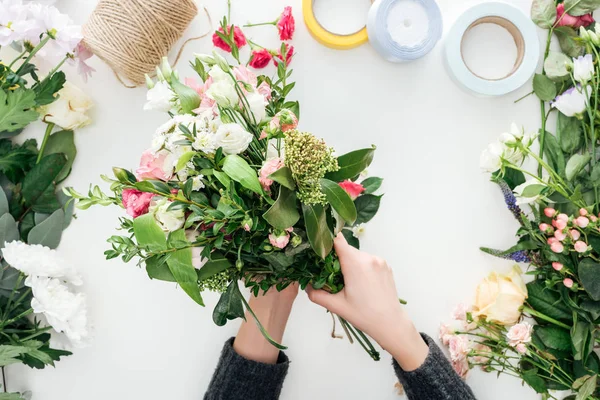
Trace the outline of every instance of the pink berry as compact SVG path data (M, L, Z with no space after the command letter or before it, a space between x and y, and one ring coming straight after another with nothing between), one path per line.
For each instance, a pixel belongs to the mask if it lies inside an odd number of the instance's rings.
M581 241L577 241L574 246L575 250L580 253L583 253L587 251L588 250L588 246L585 242Z
M562 213L560 214L555 218L558 220L568 221L569 218L567 214Z
M588 212L585 208L581 208L579 211L579 212L581 216L585 216L589 213Z
M559 230L558 230L554 233L554 237L560 241L563 241L566 237L567 236L563 231Z
M539 226L539 228L542 232L546 232L550 227L549 225L545 223L541 223Z
M554 243L558 242L558 238L557 240L555 237L551 237L547 239L547 243L550 245L552 245Z
M560 271L564 267L563 264L562 264L558 262L552 262L552 266L556 271Z
M575 219L575 223L580 227L582 228L586 228L589 224L589 219L585 217L581 216Z
M564 249L564 247L562 243L558 241L555 242L550 245L552 251L556 253L562 253Z
M544 213L547 217L551 218L555 215L556 211L555 209L551 208L546 208L544 209Z
M571 229L573 230L570 230L570 234L573 240L577 241L580 237L581 235L579 231L575 229Z
M571 288L573 285L573 280L569 278L565 278L563 281L564 286L568 288Z
M598 220L598 218L596 216L592 215L590 215L589 218L592 222L597 222Z
M565 229L567 225L567 221L560 219L561 220L556 220L556 224L555 225L557 229L561 230ZM579 218L583 218L585 217L581 217Z

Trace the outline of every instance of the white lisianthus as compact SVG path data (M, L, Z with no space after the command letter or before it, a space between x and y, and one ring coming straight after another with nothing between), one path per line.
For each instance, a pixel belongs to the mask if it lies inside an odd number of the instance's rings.
M31 245L18 241L13 241L5 244L5 246L2 250L2 254L7 263L26 275L42 277L57 278L67 281L74 285L81 285L82 281L81 277L76 269L59 255L57 251L41 245Z
M158 81L153 88L149 89L147 93L147 101L144 106L144 110L151 110L155 111L168 112L173 108L175 96L168 83L164 81Z
M205 132L197 132L196 137L192 145L193 149L204 152L206 154L211 154L215 152L216 148L215 140L215 136L213 133Z
M366 227L365 224L359 224L352 227L353 236L359 239L364 235L366 231Z
M86 126L92 121L86 113L92 108L93 104L92 99L80 89L76 86L66 81L63 88L58 93L58 98L52 103L41 108L40 112L43 116L44 121L55 124L66 130L74 130Z
M224 154L228 155L239 154L246 150L252 141L253 137L251 133L247 132L241 125L233 123L224 124L219 127L215 136L216 147L222 147Z
M592 54L586 54L585 56L581 56L573 59L574 68L573 69L573 75L575 80L580 83L584 84L590 81L593 75L595 70L593 62Z
M216 101L219 106L226 107L231 107L236 105L239 101L239 97L232 80L227 81L223 80L214 82L206 92L207 97Z
M192 178L192 190L194 191L198 191L206 186L203 184L202 178L205 176L201 175L199 175Z
M536 186L535 188L540 190L535 190L536 194L532 196L525 192L526 188L530 187L534 185L540 185L544 187L548 185L545 183L532 178L521 184L515 187L513 191L515 195L517 205L528 204L533 203L545 197L538 193L543 188ZM527 196L523 195L527 194Z
M581 116L586 109L592 90L590 86L586 86L585 88L577 87L570 88L562 94L556 97L552 103L551 101L551 106L558 109L563 114L568 117Z
M155 154L164 148L167 138L167 136L162 134L158 134L160 135L155 135L152 140L150 149L153 154Z
M166 232L170 232L175 231L183 227L185 220L185 215L183 210L167 210L171 203L165 197L155 197L152 201L149 207L149 213L153 215L159 226Z
M267 103L263 95L257 92L253 92L246 95L246 99L249 105L251 111L255 119L256 123L260 123L266 116L266 108Z

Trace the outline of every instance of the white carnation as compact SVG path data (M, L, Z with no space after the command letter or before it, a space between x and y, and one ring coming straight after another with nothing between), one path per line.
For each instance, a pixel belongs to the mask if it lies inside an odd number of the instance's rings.
M149 208L149 213L153 215L156 221L163 230L163 231L170 232L175 231L183 227L185 220L185 215L183 210L167 210L171 203L165 198L159 198L155 197L152 201Z
M228 155L239 154L246 150L252 141L253 137L251 133L247 132L241 125L233 123L221 125L217 131L215 138L217 148L222 147L224 154Z

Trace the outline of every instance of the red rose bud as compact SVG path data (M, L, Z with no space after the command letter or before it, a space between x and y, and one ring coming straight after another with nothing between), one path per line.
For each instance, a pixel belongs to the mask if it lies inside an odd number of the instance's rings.
M257 69L261 69L265 67L269 64L272 59L272 55L268 50L264 49L258 49L252 51L252 55L249 64L250 67Z
M565 8L563 2L557 6L557 13L556 26L567 26L575 28L573 29L578 29L581 27L586 27L592 24L594 21L592 14L586 14L579 16L573 16L565 12Z
M292 39L295 29L295 20L292 14L292 9L290 6L286 6L277 23L277 27L279 31L279 35L281 40L283 41Z
M240 28L236 26L233 26L234 40L235 45L239 48L241 48L247 44L245 36ZM231 53L231 49L230 45L225 42L222 38L218 36L215 31L212 38L214 46ZM222 33L227 36L228 36L232 26L230 26L227 31L226 34L221 26L218 30L218 32Z

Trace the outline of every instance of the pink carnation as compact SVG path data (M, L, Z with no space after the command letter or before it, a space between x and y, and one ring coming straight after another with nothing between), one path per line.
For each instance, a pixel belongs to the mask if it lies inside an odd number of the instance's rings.
M270 63L272 59L272 55L268 50L263 48L264 49L257 49L252 51L252 55L249 64L252 67L256 69L261 69L265 67Z
M142 192L138 190L134 189L124 189L122 192L122 203L125 208L127 213L134 218L147 213L149 206L154 194L150 193Z
M469 341L466 336L460 335L455 335L449 338L448 345L449 349L452 362L453 361L457 361L461 360L465 358L469 351Z
M353 182L349 180L345 180L347 181L340 182L339 185L348 193L352 200L356 199L365 189L361 184Z
M469 372L469 367L468 362L465 358L460 360L452 362L452 366L454 370L461 378L462 379L466 379L467 376Z
M531 342L531 338L533 327L532 325L526 322L522 322L514 325L510 328L507 334L507 338L509 339L509 345L515 347L519 344Z
M291 40L293 36L295 29L295 20L292 14L292 7L286 6L277 23L277 27L279 31L280 40Z
M142 155L139 168L136 171L138 179L155 179L165 181L170 180L173 174L173 168L168 161L169 152L165 151L160 151L155 154L150 150L146 150Z
M460 303L454 308L453 313L453 317L455 320L466 321L466 315L470 310L469 306L468 308L464 303Z
M592 24L594 21L592 14L586 14L579 16L573 16L565 12L565 7L563 3L562 3L557 6L557 13L556 26L569 26L575 29L579 29L581 26L586 27Z
M269 191L270 187L273 183L272 179L268 178L271 174L275 172L284 166L284 161L277 157L266 162L260 170L259 173L259 180L264 190Z
M235 45L239 48L241 48L247 44L247 41L242 31L238 26L234 26L234 39ZM212 38L214 46L215 46L227 52L231 52L231 47L221 38L215 32ZM224 33L227 36L231 30L231 26L229 26L226 34L221 26L218 30L220 33Z

